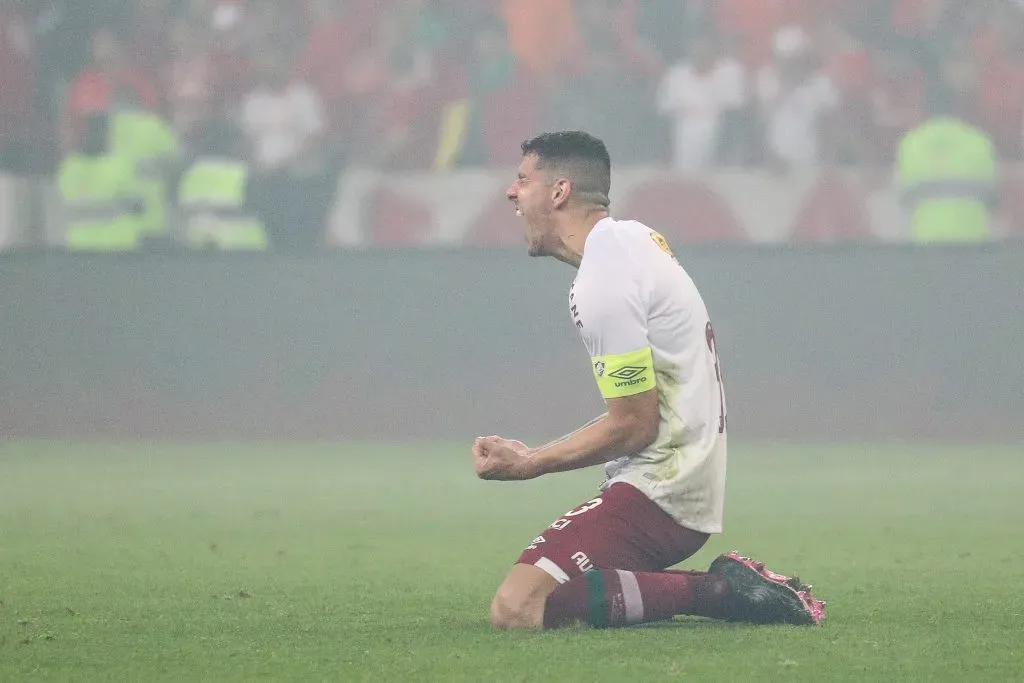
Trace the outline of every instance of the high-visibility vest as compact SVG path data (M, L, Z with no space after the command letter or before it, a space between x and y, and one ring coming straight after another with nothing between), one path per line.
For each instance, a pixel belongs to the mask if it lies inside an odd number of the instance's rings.
M939 117L928 121L906 134L900 142L897 169L898 182L905 202L911 211L913 240L923 243L944 242L973 242L986 240L991 236L989 200L997 190L997 156L992 141L984 132L956 118Z
M178 198L179 205L184 215L188 242L195 247L212 247L225 250L264 250L267 246L267 238L262 222L246 210L246 194L249 171L245 163L237 160L211 157L202 157L187 169L180 180Z
M131 160L135 166L135 170L144 199L143 211L139 218L140 228L150 233L162 233L166 230L168 218L167 183L166 169L168 162L179 154L180 146L174 131L157 115L144 110L130 109L114 113L111 118L110 143L111 152Z
M131 162L119 155L107 154L96 156L72 153L61 162L57 175L57 185L66 222L66 245L72 250L105 251L133 250L139 246L139 230L138 211L141 201Z

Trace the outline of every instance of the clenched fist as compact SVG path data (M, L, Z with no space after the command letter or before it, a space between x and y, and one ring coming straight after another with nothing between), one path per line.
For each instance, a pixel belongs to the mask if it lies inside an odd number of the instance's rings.
M505 481L530 479L538 476L529 457L530 448L521 442L496 436L476 438L472 449L475 471L478 477L485 480L498 480Z

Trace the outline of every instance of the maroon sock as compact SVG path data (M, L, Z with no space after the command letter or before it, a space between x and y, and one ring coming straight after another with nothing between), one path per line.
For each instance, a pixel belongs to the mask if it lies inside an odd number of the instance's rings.
M556 588L547 599L544 616L544 628L558 628L579 621L598 627L617 627L669 619L676 615L693 615L715 617L721 616L723 598L727 590L721 577L698 572L682 572L678 571L655 573L594 569Z

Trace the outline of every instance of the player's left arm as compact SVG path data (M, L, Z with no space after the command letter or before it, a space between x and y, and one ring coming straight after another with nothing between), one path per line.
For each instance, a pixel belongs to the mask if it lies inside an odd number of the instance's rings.
M570 471L605 463L627 454L631 454L642 450L652 443L658 434L660 417L657 389L653 387L640 393L606 400L609 412L568 437L530 452L524 464L527 476L531 478L551 473Z
M590 355L594 375L607 407L606 414L566 437L530 452L526 466L531 477L589 467L641 451L656 439L661 422L653 352L648 339L647 310L644 299L641 271L627 267L620 255L608 264L605 277L576 290L574 305L577 309L581 335Z
M645 272L615 240L604 240L599 243L588 243L588 262L593 270L583 281L577 280L572 301L573 316L590 356L594 376L607 407L607 413L562 438L536 449L511 448L492 437L477 440L473 451L479 478L503 480L530 479L546 474L574 470L600 464L641 451L656 439L660 428L660 411L653 351L648 338L648 307L645 292Z

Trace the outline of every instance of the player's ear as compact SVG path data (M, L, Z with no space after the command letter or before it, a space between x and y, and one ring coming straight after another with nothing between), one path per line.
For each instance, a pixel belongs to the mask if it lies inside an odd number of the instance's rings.
M565 178L560 178L554 183L552 193L552 201L555 208L561 207L567 202L571 192L572 187L570 179Z

